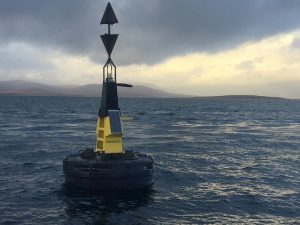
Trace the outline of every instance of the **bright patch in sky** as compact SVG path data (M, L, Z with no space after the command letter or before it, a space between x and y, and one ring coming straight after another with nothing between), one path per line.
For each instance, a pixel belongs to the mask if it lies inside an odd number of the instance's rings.
M216 53L206 53L202 52L172 57L158 64L151 65L139 64L118 67L118 81L136 84L146 84L155 86L170 92L198 95L251 94L300 98L300 49L299 43L300 31L289 33L278 35L255 42L248 42L236 48ZM46 83L71 85L80 84L97 83L101 82L103 61L98 64L84 56L76 56L53 50L49 48L38 48L34 46L22 43L12 43L0 50L0 54L7 56L0 59L0 65L5 65L0 68L0 80L24 79ZM114 54L119 54L116 48Z

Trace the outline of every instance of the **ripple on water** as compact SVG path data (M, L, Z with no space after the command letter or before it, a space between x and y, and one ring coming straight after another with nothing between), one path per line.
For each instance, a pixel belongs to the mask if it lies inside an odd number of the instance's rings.
M300 130L300 101L256 101L188 99L120 99L120 105L124 115L132 117L131 121L123 121L125 134L124 147L131 150L145 152L155 156L155 185L148 190L120 193L99 193L71 188L65 185L62 170L62 161L65 156L86 147L94 147L97 115L99 98L29 97L0 97L0 104L7 106L0 108L0 148L2 156L0 160L0 224L208 224L297 224L300 219L300 170Z

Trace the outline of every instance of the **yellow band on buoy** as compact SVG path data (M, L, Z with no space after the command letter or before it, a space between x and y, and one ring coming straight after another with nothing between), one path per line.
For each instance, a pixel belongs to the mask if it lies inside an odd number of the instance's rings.
M123 151L122 138L122 132L120 133L113 133L111 128L111 124L109 116L107 116L103 118L99 117L98 120L96 130L97 139L96 148L96 152L103 152L107 154L114 153L122 153Z

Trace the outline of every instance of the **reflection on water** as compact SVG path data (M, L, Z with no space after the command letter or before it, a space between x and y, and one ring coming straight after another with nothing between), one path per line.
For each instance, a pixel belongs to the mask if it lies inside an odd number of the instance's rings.
M122 218L116 218L115 214L120 214L124 212L136 211L140 207L145 207L152 202L155 192L151 187L130 191L112 191L98 192L94 190L90 190L81 188L75 188L65 183L58 194L59 198L64 202L66 206L65 211L69 222L81 224L81 223L96 224L122 224ZM148 215L134 215L129 221L141 224L145 224L149 222L147 216Z
M173 224L299 224L300 218L300 101L295 100L225 100L191 99L119 99L123 114L134 119L124 122L124 146L126 150L140 151L155 156L154 186L150 190L118 193L114 192L98 193L61 186L64 182L62 161L64 157L77 151L95 145L95 129L99 102L99 98L47 97L0 97L0 116L0 224Z

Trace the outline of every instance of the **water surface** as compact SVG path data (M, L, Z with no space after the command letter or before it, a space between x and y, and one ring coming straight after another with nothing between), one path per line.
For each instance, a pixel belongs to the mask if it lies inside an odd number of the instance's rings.
M99 194L65 187L62 169L62 161L65 156L87 147L93 147L95 143L95 130L99 100L95 98L57 97L0 97L0 224L193 224L268 223L297 224L300 219L300 100L235 100L183 99L121 99L120 104L123 114L133 119L124 122L125 136L124 141L126 149L148 153L155 157L155 184L151 189L138 192L112 193Z

